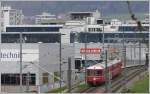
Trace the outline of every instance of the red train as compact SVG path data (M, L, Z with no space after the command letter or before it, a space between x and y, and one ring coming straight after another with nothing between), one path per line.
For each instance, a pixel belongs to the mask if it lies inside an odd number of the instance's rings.
M95 65L91 66L87 68L86 69L86 79L87 83L91 85L95 85L105 82L105 62L101 62L103 63L99 63ZM122 65L122 61L118 59L116 59L114 60L108 61L108 64L107 64L110 75L113 77L118 75L121 74L122 68L121 69Z

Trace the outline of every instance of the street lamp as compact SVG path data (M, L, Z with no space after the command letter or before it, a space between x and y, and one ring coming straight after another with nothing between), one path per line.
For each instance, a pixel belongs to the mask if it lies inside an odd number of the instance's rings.
M1 0L0 2L0 46L1 44L1 31L2 33L1 24L1 11L2 13L1 8ZM1 92L1 71L0 73L0 94ZM0 53L1 51L1 46L0 48ZM1 57L0 60L1 62Z

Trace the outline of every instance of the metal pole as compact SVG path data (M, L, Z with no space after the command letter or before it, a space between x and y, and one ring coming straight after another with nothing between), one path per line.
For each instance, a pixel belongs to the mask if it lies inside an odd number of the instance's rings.
M69 56L68 61L68 93L71 93L71 72L72 74L71 65L71 58Z
M148 43L148 61L150 57L149 46L150 44ZM149 62L147 62L148 63L148 66L147 67L148 67L148 71L150 71L150 65ZM148 14L149 22L150 22L150 14ZM149 7L149 13L150 13L150 7ZM150 72L148 77L150 78ZM150 80L148 85L150 86ZM150 30L150 25L149 25L149 30ZM149 93L150 93L150 88L149 88ZM150 5L150 1L149 1L149 5ZM150 36L150 33L149 36ZM149 37L150 38L150 37ZM148 41L149 42L149 41Z
M132 50L132 43L131 45L131 49L130 47L131 51L131 63L133 63L132 54L133 53Z
M39 83L38 88L38 94L42 94L39 92L41 92L40 85Z
M105 40L104 31L104 20L103 23L103 35L102 39L103 47L103 52L105 47L104 46L104 38Z
M103 20L103 34L102 39L103 47L102 45L103 51L103 56L101 57L105 57L105 51L104 53L105 49L105 46L104 42L105 44L104 38L105 40L104 29L104 24L105 22ZM103 59L103 61L104 61L104 60Z
M105 92L108 93L108 74L107 61L107 49L105 52Z
M59 60L60 59L59 72L60 70L60 80L61 78L61 56L62 58L61 53L61 32L60 35L60 43L59 47L60 45L59 50L59 55L60 53L59 58L60 56ZM59 81L60 87L61 89L62 85L61 80Z
M106 92L111 93L111 79L112 77L107 65L107 64L106 65L107 71L107 84L108 90L107 88L108 91ZM106 53L106 64L107 63L108 63L108 62L109 58L108 60L109 56L109 49L110 45L108 45L108 49Z
M136 63L136 44L132 45L134 46L133 50L133 54L134 56L133 55L134 59L133 61L135 65Z
M22 88L23 90L22 83L22 31L20 31L20 93L22 93Z
M30 78L30 72L28 72L26 78L26 92L29 92Z
M124 73L123 71L124 78L122 86L123 86L123 90L126 90L126 52L125 39L125 34L123 29L123 47L122 52L123 56L124 68Z
M141 32L140 30L139 35L139 65L141 65L141 39L140 41L141 34L140 36Z
M123 59L124 63L124 85L123 83L124 88L123 86L124 90L128 89L126 87L126 46L122 47L125 49L123 49L123 53L124 61Z
M85 39L85 60L84 64L85 68L85 84L87 82L86 79L86 70L87 58L86 49L87 51L87 34L86 32Z
M0 54L1 52L1 31L2 33L1 24L1 19L2 21L1 14L1 0L0 2ZM1 92L1 71L0 73L0 94ZM1 61L1 56L0 58L0 63Z
M105 43L104 45L105 41L105 40L104 27L104 23L105 23L103 19L103 24L102 37L102 43L103 47L102 45L103 51L103 57L105 57L105 51L104 53L105 49ZM104 61L104 60L103 59L103 61Z
M111 83L112 75L109 70L109 74L108 85L108 92L111 93L112 92L111 87Z

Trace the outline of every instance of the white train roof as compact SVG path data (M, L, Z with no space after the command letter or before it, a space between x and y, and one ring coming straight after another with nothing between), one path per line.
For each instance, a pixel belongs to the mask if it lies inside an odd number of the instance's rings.
M88 69L104 69L105 67L105 60L104 62L96 64L87 68ZM119 59L114 59L116 60L112 60L108 61L107 67L108 65L108 67L119 62L121 62L121 60Z

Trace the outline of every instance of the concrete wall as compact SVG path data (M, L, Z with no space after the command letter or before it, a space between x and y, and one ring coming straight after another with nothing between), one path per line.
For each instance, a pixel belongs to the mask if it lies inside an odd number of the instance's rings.
M59 83L57 81L57 85L54 85L54 77L52 76L54 73L55 72L59 72L60 61L58 60L60 59L59 56L60 51L59 50L60 44L58 43L51 43L45 44L47 43L42 43L40 44L23 44L23 58L30 58L28 59L23 59L23 67L26 67L23 69L23 73L28 73L26 72L30 71L30 73L35 73L36 75L36 86L32 87L34 88L33 90L37 89L37 86L39 86L42 92L48 91L50 88L59 87ZM80 58L83 60L85 59L83 54L80 53L80 49L83 48L84 48L84 44L79 43L76 43L72 44L62 44L61 51L62 49L62 68L63 74L62 72L62 77L65 82L61 85L66 85L67 81L68 60L68 57L71 57L72 71L73 69L72 76L72 83L76 82L75 81L75 69L74 57L76 58ZM1 58L0 68L0 72L3 73L19 73L20 69L19 60L19 58L15 59L11 59L9 58L7 59ZM126 50L126 58L128 65L138 64L140 62L136 62L139 60L139 51L138 44L126 44L127 49ZM2 51L12 51L19 52L19 44L12 44L8 43L10 44L2 44L1 47ZM118 49L120 54L118 55L122 56L122 44L109 44L110 49L111 48L116 48ZM43 84L42 77L44 72L47 72L51 74L50 76L49 74L49 80L48 84ZM146 46L142 44L141 53L141 58L143 65L145 62L145 60ZM87 57L88 60L99 60L100 56L100 54L88 54ZM89 43L87 44L87 48L102 48L103 44ZM6 86L2 88L5 92L6 91L8 90L10 92L16 91L17 87L19 90L18 86L13 87L11 88L7 88L12 86ZM107 49L108 45L107 47L108 44L105 44L105 49ZM29 63L29 62L33 62L34 64Z
M1 88L2 92L13 93L20 93L19 88L20 90L20 86L16 86L14 85L10 86L6 85L7 86L1 86ZM37 86L29 86L29 91L34 92L37 90ZM23 88L23 91L26 91L26 86L23 86L22 90Z
M128 60L132 60L130 59L135 60L139 60L139 45L137 44L129 44L131 43L125 45L126 47L126 59ZM75 58L82 58L83 61L85 56L85 55L80 53L80 49L83 48L85 48L85 44L83 43L74 43L75 49ZM118 50L120 54L121 57L122 55L122 46L121 42L120 44L115 44L111 43L113 44L109 43L110 44L105 43L105 50L107 50L109 46L109 50L111 50L113 48L119 49ZM103 44L101 43L87 43L87 48L101 48L103 52ZM87 54L87 59L90 60L99 60L101 52L100 54ZM142 44L141 47L141 59L144 60L145 60L145 56L146 50L147 49L146 45Z
M45 92L47 90L53 87L54 85L54 76L53 77L54 72L59 72L60 63L59 58L60 60L59 55L60 57L59 52L60 54L59 47L60 47L59 43L55 43L55 44L50 43L48 44L41 44L40 47L40 59L39 57L40 62L40 66L46 70L44 70L40 69L40 81L41 91ZM74 53L73 46L66 44L62 44L62 48L61 46L62 52L61 50L62 56L62 62L61 66L62 72L62 77L65 82L67 82L67 76L68 62L67 64L68 60L68 57L71 57L72 71L73 69L72 76L72 82L75 82L73 81L74 79ZM49 72L50 76L49 74L49 83L45 86L42 81L42 77L41 79L42 74L46 72L46 71ZM66 83L62 83L62 87L64 85L66 85ZM56 83L58 84L60 82L55 82Z
M1 44L1 53L2 53L4 54L1 54L0 71L2 73L20 73L20 45L16 43L6 43ZM37 67L30 63L31 62L36 63L34 64L38 64L39 60L39 44L23 44L22 46L23 48L22 50L23 52L22 70L22 73L28 73L26 72L34 73L36 74L36 78L38 78L38 67ZM13 85L9 86L7 85L3 85L1 89L2 89L2 92L19 92L19 85ZM6 56L7 54L9 55L10 53L11 51L11 54L16 53L18 53L19 56L14 58L15 57ZM38 84L38 79L36 79L36 85L34 86L30 86L33 87L29 89L32 91L34 91L36 88L37 82ZM23 88L24 92L26 89L25 85Z
M3 56L1 56L0 71L3 73L19 73L20 69L20 48L19 44L7 44L3 43L2 45L1 43L1 52ZM37 72L36 68L37 69L35 66L30 63L31 62L38 63L39 61L39 51L38 44L23 44L22 53L23 59L22 57L23 62L22 60L23 73L27 73L29 70L31 73L35 73ZM16 53L18 54L18 57L14 57L6 56L7 54L9 55L10 53L11 51L11 54ZM10 69L11 67L11 71Z

